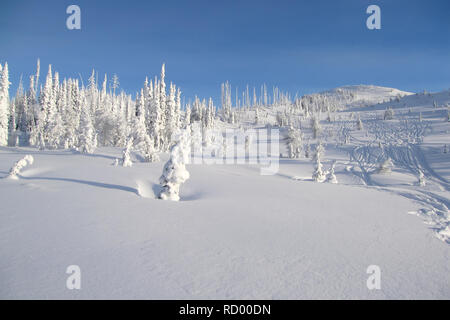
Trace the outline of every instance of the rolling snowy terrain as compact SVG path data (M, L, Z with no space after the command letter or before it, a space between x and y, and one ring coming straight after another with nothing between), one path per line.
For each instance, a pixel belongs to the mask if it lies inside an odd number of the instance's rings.
M216 164L187 164L190 179L181 186L181 200L177 202L157 199L160 192L159 178L169 157L167 152L160 152L161 161L145 162L139 152L131 152L132 167L121 166L123 147L100 146L92 153L82 153L72 149L40 150L34 147L0 147L0 298L71 298L223 299L450 299L450 151L449 92L415 94L376 86L347 86L286 103L281 96L277 104L235 109L232 122L216 118L214 128L244 130L269 127L280 129L280 150L279 171L273 175L260 175L260 165ZM327 177L333 164L337 183L317 182L312 178L317 166L313 156L320 142L325 149L319 160ZM78 265L81 270L81 290L67 290L65 269L70 265ZM366 285L370 264L381 268L381 290L369 290ZM34 160L13 179L7 177L12 164L30 154ZM292 141L298 144L298 153L292 157Z

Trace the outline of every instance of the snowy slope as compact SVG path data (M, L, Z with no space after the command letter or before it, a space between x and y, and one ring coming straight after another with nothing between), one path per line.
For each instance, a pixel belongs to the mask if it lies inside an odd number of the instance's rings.
M336 96L341 97L343 103L346 107L365 106L384 102L401 97L412 95L414 93L399 90L394 88L385 87L370 85L351 85L339 87L328 91L326 91L319 93L320 95L329 96Z
M360 110L369 106L377 105L378 110L384 109L393 102L415 96L414 93L403 91L393 88L370 85L348 85L317 93L302 96L299 101L316 101L317 105L322 107L326 103L330 104L334 108L341 111L349 110L354 111ZM266 115L265 123L275 124L277 113L290 110L286 104L280 103L273 106L259 106L260 113ZM241 121L247 124L253 124L255 116L255 110L245 111L241 117Z

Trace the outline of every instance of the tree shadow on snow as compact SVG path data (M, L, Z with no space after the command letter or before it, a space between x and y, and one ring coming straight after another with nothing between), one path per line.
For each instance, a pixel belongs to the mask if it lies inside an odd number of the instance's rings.
M5 151L9 154L27 155L25 154L37 155L63 156L79 155L88 157L97 158L103 158L111 160L114 160L118 157L101 153L91 153L93 154L84 153L74 150L65 149L45 150L40 150L36 148L21 149L20 147L0 147L0 151Z
M194 193L185 195L181 195L181 200L179 201L193 201L198 200L204 198L205 193L199 192Z
M27 180L40 180L57 181L70 182L88 185L91 186L109 189L113 189L118 190L130 192L139 195L138 190L134 188L120 185L104 183L100 182L84 180L75 179L71 178L67 178L47 177L30 177L18 176L22 179Z

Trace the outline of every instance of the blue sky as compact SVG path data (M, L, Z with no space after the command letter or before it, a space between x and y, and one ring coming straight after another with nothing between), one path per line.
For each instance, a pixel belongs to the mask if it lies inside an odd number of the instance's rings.
M37 57L41 59L41 75L45 76L49 63L64 77L78 77L79 72L86 81L94 67L100 75L117 73L122 89L133 94L141 87L145 77L158 74L162 63L166 63L167 80L176 83L188 98L194 95L220 97L220 83L227 80L242 90L247 83L258 88L263 83L296 93L302 94L349 84L371 84L389 86L411 91L448 89L450 85L450 0L402 1L396 0L284 1L246 0L236 1L196 0L182 1L166 0L162 1L70 0L40 1L2 0L0 15L0 63L9 63L13 95L21 73L28 84L28 76L34 72ZM371 3L381 6L382 30L367 30L365 10ZM66 25L66 7L75 3L81 7L81 30L67 30Z

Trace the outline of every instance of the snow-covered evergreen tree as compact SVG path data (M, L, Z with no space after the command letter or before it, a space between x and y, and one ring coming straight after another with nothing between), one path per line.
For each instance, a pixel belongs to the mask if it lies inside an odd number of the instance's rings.
M56 115L56 107L54 98L53 77L51 65L49 65L48 73L46 79L45 85L40 91L39 102L40 108L38 117L37 130L37 135L38 135L36 143L39 148L43 149L47 147L50 139L49 138L51 133L50 131L53 124L54 118Z
M160 160L154 147L155 140L148 135L145 124L145 119L143 107L144 105L144 94L142 89L140 96L137 100L136 108L136 112L137 116L134 117L131 135L131 140L129 137L128 141L132 140L135 149L143 154L146 161L150 162L154 162Z
M3 67L0 63L0 146L6 146L8 143L9 105L9 84L10 86L9 78L9 74L8 65L6 62Z
M324 149L321 143L322 142L319 142L316 147L316 149L314 155L313 160L315 163L315 169L312 176L312 179L317 182L322 182L326 179L326 175L323 171L323 166L321 163L321 158L323 157Z
M16 146L18 141L17 137L18 138L16 131L16 122L17 116L15 112L20 111L21 105L21 101L23 98L23 92L21 82L20 83L18 89L16 93L16 97L11 101L9 105L9 109L8 134L8 145L11 146Z
M46 128L47 136L46 147L52 149L56 149L63 146L64 144L63 140L65 132L64 124L61 115L64 108L65 101L63 89L59 83L59 75L56 71L52 83L53 86L51 95L52 97L52 102L49 106L47 117L47 121Z
M300 158L302 150L302 135L301 131L292 127L290 127L288 131L287 141L288 151L289 158Z
M184 127L188 127L191 123L191 108L188 104L186 107L184 121Z
M83 104L81 109L80 124L80 130L79 145L78 147L80 152L90 154L94 152L97 146L96 135L91 116L90 111L85 99L83 99Z
M179 128L179 116L180 112L179 107L177 100L177 91L175 86L170 82L169 91L169 95L167 99L165 117L166 117L165 124L165 150L170 146L172 140L172 136Z
M232 123L233 119L232 118L231 87L231 86L227 81L226 83L222 83L221 88L221 92L222 112L222 118L224 122Z
M39 111L39 106L37 102L37 97L35 89L35 76L30 76L30 84L26 99L27 106L26 123L26 132L25 141L24 145L36 145L37 143L38 132L37 127L37 123Z
M149 121L150 125L149 131L149 135L155 139L155 147L158 151L163 147L162 145L164 137L163 132L164 128L163 124L163 120L164 114L161 106L160 93L161 95L160 85L156 78L154 84L153 93L153 97L150 106L150 110L151 110L150 114L151 120Z
M132 165L131 155L131 151L133 144L133 139L131 136L128 140L124 149L122 152L122 166L125 167L131 167Z
M170 158L164 167L162 176L160 178L160 183L162 187L162 190L158 198L165 200L180 201L180 186L190 177L189 173L186 169L185 164L188 162L190 149L190 132L189 128L187 128L182 131L176 144L170 149Z

